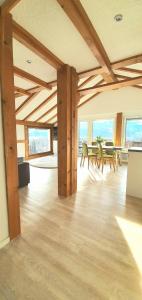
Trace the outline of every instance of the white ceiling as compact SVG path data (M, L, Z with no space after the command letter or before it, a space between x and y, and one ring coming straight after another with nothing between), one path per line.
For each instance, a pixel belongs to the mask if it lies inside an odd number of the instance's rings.
M49 81L55 80L57 75L56 74L56 70L51 66L44 61L37 55L35 54L30 50L14 39L13 40L13 54L14 65L22 69L27 72L32 74L41 79L48 82ZM31 60L31 64L27 63L27 60Z
M97 117L105 115L106 117L111 114L115 114L119 112L123 112L124 114L134 116L132 117L142 116L142 93L139 89L131 87L125 87L125 88L109 91L104 92L95 97L91 100L85 105L79 108L78 113L78 115L79 119L83 119L86 120L90 118L94 119Z
M62 9L56 0L21 0L17 6L12 11L13 19L27 30L40 41L61 60L66 63L75 67L78 72L84 70L91 69L98 66L98 63L92 53L79 33ZM117 1L113 0L80 0L85 9L101 40L111 62L128 57L142 53L142 0L121 0ZM54 69L31 51L15 40L13 40L14 64L18 67L48 82L56 79L56 70ZM54 90L53 88L52 91L41 91L38 96L17 115L17 119L22 119L40 103L42 103L47 96L47 94L51 94ZM34 84L15 76L15 85L27 89L36 85ZM49 109L51 104L53 105L57 102L56 98L29 119L33 120L40 116L43 112ZM114 16L119 13L123 15L123 21L117 24L114 20ZM138 75L123 72L121 71L116 71L118 74L126 76L135 77ZM16 98L16 108L24 101L24 97ZM95 84L100 79L99 75L94 81L84 87L88 87ZM142 63L128 67L136 68L142 70ZM90 96L86 96L81 99L82 102ZM88 103L81 108L86 110ZM55 110L48 116L50 117L55 114ZM26 63L27 60L32 60L31 64ZM138 93L142 92L140 89ZM46 120L44 117L42 121Z
M75 67L79 71L98 66L98 63L86 44L85 42L72 23L63 11L59 5L56 0L21 0L19 4L13 9L12 14L15 21L21 25L37 38L41 42L51 51L65 63ZM30 59L32 59L32 54ZM47 75L50 76L50 74Z
M99 36L108 55L111 62L118 60L141 53L142 51L142 1L140 0L80 0L87 13ZM119 22L114 21L114 16L117 14L123 14L123 21Z

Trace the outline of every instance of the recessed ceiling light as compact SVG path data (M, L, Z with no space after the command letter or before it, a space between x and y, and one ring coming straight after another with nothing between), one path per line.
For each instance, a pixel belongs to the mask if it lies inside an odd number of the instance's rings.
M33 63L32 62L32 61L28 59L28 60L25 61L29 64Z
M123 17L123 15L122 14L118 14L114 16L114 20L117 22L118 22L122 21Z

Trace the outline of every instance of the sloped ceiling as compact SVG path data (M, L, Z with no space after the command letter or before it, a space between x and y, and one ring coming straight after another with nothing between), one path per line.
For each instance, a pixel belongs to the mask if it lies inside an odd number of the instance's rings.
M47 47L51 51L65 63L75 67L78 72L99 66L97 61L81 36L70 20L61 8L56 0L21 0L18 4L12 11L13 19L24 28L28 31ZM141 24L142 16L142 0L121 0L117 1L107 0L80 0L87 13L99 36L111 62L142 53L142 28ZM56 70L20 43L13 39L13 43L14 65L30 73L47 82L56 80ZM17 114L17 119L24 119L30 112L47 98L55 89L54 87L51 91L45 90L41 91L34 99ZM29 120L34 121L46 111L56 104L57 100L55 95L55 98L41 109L30 117ZM35 84L15 76L15 86L27 89L34 87ZM114 72L119 75L133 77L140 76L136 74L118 70ZM16 109L24 102L27 96L24 96L16 98ZM99 76L84 87L89 87L97 83L102 78ZM115 23L114 16L119 13L123 15L123 20ZM129 67L142 70L142 64L140 63ZM55 109L49 114L48 119L56 114L57 110ZM85 96L80 101L81 104L90 96ZM42 122L46 121L47 117L42 118ZM31 60L31 64L27 64L27 60ZM79 84L84 81L82 79ZM51 121L54 123L56 119Z
M142 33L142 0L117 0L119 1L112 0L80 0L85 9L100 38L107 53L111 62L118 60L141 53L142 49L142 37L141 39ZM123 14L123 20L120 22L115 22L113 17L117 14Z

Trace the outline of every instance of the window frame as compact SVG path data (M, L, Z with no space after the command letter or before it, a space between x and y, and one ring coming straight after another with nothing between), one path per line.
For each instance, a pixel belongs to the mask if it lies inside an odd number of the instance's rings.
M93 136L93 122L98 121L105 121L112 120L113 122L113 129L112 142L116 141L115 140L115 136L116 126L116 118L112 117L110 118L97 118L92 120L92 141L96 138L94 137ZM107 139L105 139L102 137L105 141Z
M141 120L142 122L142 116L138 116L140 117L125 117L125 123L124 127L125 125L124 130L124 145L127 149L126 144L126 132L127 120ZM137 147L139 147L138 145Z
M48 126L50 125L46 126L45 124L41 125L43 124L39 125L29 125L25 126L25 159L27 160L36 158L41 157L47 156L53 154L53 127L52 125ZM30 128L37 129L49 129L50 131L50 150L46 152L30 154L29 149L29 130Z

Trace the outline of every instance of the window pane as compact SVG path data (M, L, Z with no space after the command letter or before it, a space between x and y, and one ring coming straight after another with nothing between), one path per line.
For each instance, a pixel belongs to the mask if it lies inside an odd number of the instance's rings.
M44 153L50 151L50 129L33 128L29 128L28 130L29 140L29 152L30 156L31 154Z
M88 138L88 122L84 121L81 121L79 124L79 142L87 142Z
M97 136L101 136L104 139L108 141L112 141L113 140L114 124L114 120L110 119L111 120L97 120L93 121L93 138L94 140Z
M135 146L136 147L140 147L138 146L142 147L142 119L127 119L126 122L126 138L125 142L127 147Z

